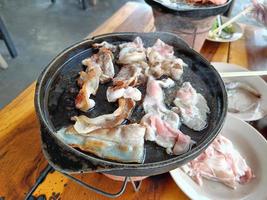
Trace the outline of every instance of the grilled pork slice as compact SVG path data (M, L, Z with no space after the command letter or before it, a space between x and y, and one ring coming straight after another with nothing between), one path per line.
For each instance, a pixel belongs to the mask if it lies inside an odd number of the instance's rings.
M143 107L145 111L146 115L142 119L140 123L146 127L146 132L145 139L147 140L156 142L159 145L166 148L168 154L172 154L178 155L183 153L189 150L194 142L190 138L190 137L185 135L179 130L180 122L178 114L166 108L163 98L163 92L161 86L160 88L161 81L158 81L151 77L149 77L147 85L146 94L143 104Z
M80 76L78 80L78 84L81 88L78 95L77 96L75 102L76 108L77 108L85 112L89 109L94 107L95 106L95 102L91 99L90 98L91 94L95 95L97 91L99 84L99 82L104 83L110 80L114 77L115 72L113 64L113 55L111 51L109 49L102 47L97 54L95 54L89 58L83 60L82 63L83 65L87 66L86 71L82 71L80 72Z
M185 82L182 86L177 92L176 97L174 101L174 105L175 104L177 109L175 109L181 116L181 120L183 124L196 131L200 131L204 129L206 127L207 123L207 115L210 111L209 107L207 105L206 99L199 93L196 92L196 91L189 82Z
M143 43L140 37L136 37L134 41L132 42L122 43L124 44L119 45L120 50L119 55L119 57L117 63L122 64L130 64L143 61L146 61L146 56L145 49L143 45Z
M100 43L94 43L92 46L95 48L99 48L99 49L103 47L112 51L113 52L115 52L117 50L117 46L105 41L104 41Z
M135 101L140 101L142 96L142 93L138 90L140 89L134 88L137 86L144 83L146 80L144 73L148 66L145 62L138 62L140 63L135 63L128 65L126 65L122 66L119 72L113 80L113 86L112 86L108 88L106 93L107 99L110 102L114 102L118 100L116 99L123 98L130 98L134 100Z
M83 115L73 117L73 121L74 119L76 121L73 127L76 132L83 135L87 135L91 133L93 131L97 129L106 128L111 128L115 127L119 125L131 115L132 111L135 106L135 102L131 99L125 99L121 98L123 99L119 99L119 107L111 114L102 115L98 117L94 118L89 118Z
M176 80L179 80L181 76L183 73L183 67L186 66L182 59L178 58L174 55L173 47L166 44L162 41L159 38L152 47L148 47L146 52L147 54L148 62L150 67L149 72L151 74L157 78L159 78L163 75L166 75L171 77Z
M74 147L76 147L84 151L92 153L96 155L101 158L114 160L116 161L129 163L132 162L142 163L144 159L144 142L145 128L138 124L131 124L127 125L123 125L112 128L107 128L99 129L95 130L86 136L77 134L73 129L67 128L62 128L55 134L66 143Z
M91 94L95 95L98 89L99 83L99 79L101 74L101 70L100 68L96 66L97 67L93 67L87 70L87 72L81 71L80 73L80 77L78 81L78 83L81 87L81 88L77 96L76 95L75 104L76 108L77 108L85 112L86 111L89 109L94 107L96 105L95 104L94 100L90 99Z
M137 67L130 65L125 65L127 66L123 66L113 80L113 87L116 87L121 88L129 86L133 86L133 87L137 85L139 75L141 74L141 69Z
M200 185L204 184L203 183L202 177L211 180L223 183L233 189L236 189L238 183L244 184L249 182L255 177L252 172L251 168L247 164L245 160L234 147L231 141L220 134L207 149L198 157L182 167L181 166L182 170L186 172L190 176Z
M109 87L107 90L106 94L108 102L114 102L121 98L125 98L125 99L129 98L134 100L135 101L140 101L142 96L142 93L136 88L132 87L128 86L130 87L123 88Z
M112 51L106 48L102 47L103 48L100 48L97 54L95 54L89 58L83 60L82 63L83 65L87 66L87 70L90 70L91 67L99 67L101 70L100 82L103 83L110 81L113 77L114 77L115 73L113 62L113 55Z

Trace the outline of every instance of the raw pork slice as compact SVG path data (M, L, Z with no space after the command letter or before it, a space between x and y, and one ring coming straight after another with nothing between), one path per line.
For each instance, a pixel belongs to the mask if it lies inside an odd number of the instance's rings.
M174 102L178 109L179 110L175 110L180 113L182 120L181 120L183 124L196 131L200 131L204 129L206 127L207 123L207 115L210 111L209 107L207 105L206 99L199 93L196 92L196 91L189 82L185 82L182 86L177 92Z
M186 66L182 59L178 58L174 55L173 47L166 44L162 41L159 38L152 47L148 47L146 52L150 67L149 72L151 74L157 78L159 78L163 75L166 75L171 77L176 80L179 80L181 76L183 73L183 67Z
M151 77L149 77L146 92L146 96L143 103L143 107L146 113L146 115L142 118L141 122L146 128L146 134L145 136L146 140L154 141L159 145L166 148L167 153L172 154L178 155L184 153L190 149L193 143L193 142L189 136L185 135L179 130L180 122L178 114L166 108L163 99L163 92L161 86L159 85L165 82L155 80ZM165 81L168 85L173 83L170 81Z
M236 189L237 183L244 184L250 182L254 176L250 168L247 164L245 160L234 147L230 140L221 135L219 135L207 149L199 156L195 159L191 161L187 164L181 167L183 171L184 171L196 181L199 185L203 185L202 177L208 179L219 182L223 183L231 188Z

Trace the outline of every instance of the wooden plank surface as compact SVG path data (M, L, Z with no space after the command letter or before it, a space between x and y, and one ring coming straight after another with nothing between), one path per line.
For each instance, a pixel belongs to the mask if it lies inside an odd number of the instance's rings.
M0 197L5 197L5 199L23 199L25 195L33 185L41 172L47 163L41 152L39 130L39 126L35 114L33 102L35 83L33 83L21 94L8 105L0 111ZM229 43L221 44L210 42L205 43L201 53L205 57L210 61L214 61L227 62L239 64L245 67L249 66L254 69L262 69L267 67L267 59L266 42L263 37L258 39L257 34L262 33L267 33L260 29L256 29L249 26L245 26L245 37L240 40L230 44ZM120 9L110 18L89 35L92 36L117 31L135 31L140 32L153 30L153 19L151 10L148 6L141 4L129 2ZM58 172L52 172L46 178L43 183L39 185L34 194L35 196L46 195L47 199L51 198L56 200L60 196L61 199L107 199L88 190L87 190L68 179ZM125 193L119 199L188 199L183 192L179 189L171 178L169 173L144 179L140 192L135 193L129 183ZM113 181L100 174L83 174L77 176L86 182L112 192L120 187L120 182Z
M41 172L47 164L47 162L43 156L40 146L39 126L35 114L33 102L35 83L33 83L22 93L8 105L0 111L0 184L0 197L6 197L6 199L23 199L24 195L30 189Z

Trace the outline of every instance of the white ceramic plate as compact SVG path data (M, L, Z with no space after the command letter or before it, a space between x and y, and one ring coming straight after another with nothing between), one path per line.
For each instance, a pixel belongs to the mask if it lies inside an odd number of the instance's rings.
M238 81L243 82L249 85L255 89L261 94L260 105L258 112L251 112L251 111L239 113L230 113L237 117L243 120L248 121L254 121L263 118L267 113L267 84L261 77L257 76L249 77L241 77L223 78L223 80L228 81ZM233 64L217 62L212 62L214 63L210 63L220 72L224 72L243 71L249 71L243 67ZM241 98L240 101L242 101Z
M227 39L219 38L220 37L216 38L218 37L215 38L209 37L209 34L206 39L210 41L216 42L220 42L222 43L227 42L231 42L235 41L239 39L243 36L243 30L242 28L238 23L234 22L233 24L232 22L233 29L234 27L234 32L231 38ZM222 16L222 19L223 23L224 23L230 19L227 18Z
M223 135L230 139L235 147L245 159L248 165L250 166L256 177L250 183L243 185L238 185L236 191L220 183L204 179L202 187L197 184L187 175L181 170L179 168L172 171L170 173L175 182L188 197L195 200L257 200L263 200L267 199L267 194L266 190L267 186L267 158L266 154L267 150L267 142L261 134L255 129L251 126L245 122L235 117L230 114L227 114L226 121L221 133Z

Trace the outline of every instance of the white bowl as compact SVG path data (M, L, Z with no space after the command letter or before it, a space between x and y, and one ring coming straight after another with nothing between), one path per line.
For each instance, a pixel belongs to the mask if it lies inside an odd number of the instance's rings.
M258 110L258 112L253 112L249 111L240 113L230 113L237 117L243 120L248 121L254 121L263 118L267 113L267 83L259 76L252 76L250 77L241 77L223 78L224 81L236 81L243 82L249 85L258 91L261 95L260 102L260 106ZM248 71L247 69L238 65L226 63L218 62L213 62L212 65L216 68L218 72L225 72L244 71ZM242 99L239 100L242 101Z

